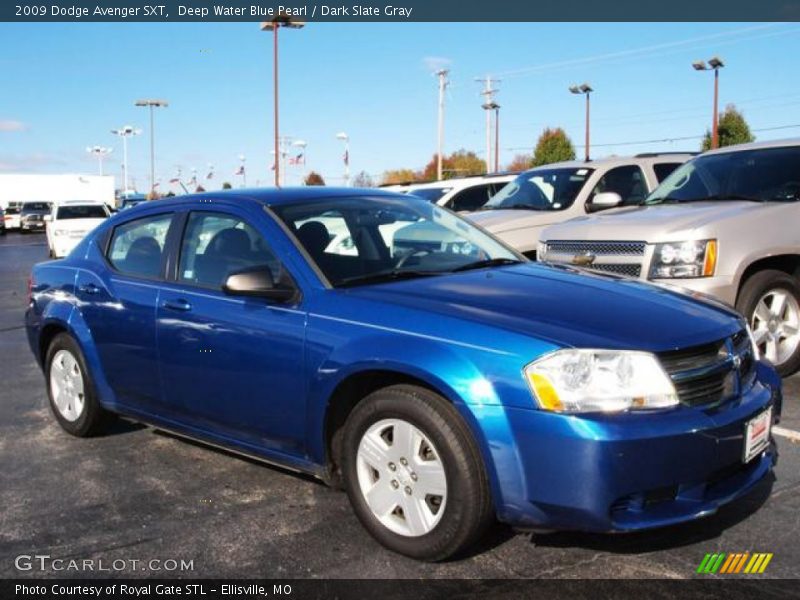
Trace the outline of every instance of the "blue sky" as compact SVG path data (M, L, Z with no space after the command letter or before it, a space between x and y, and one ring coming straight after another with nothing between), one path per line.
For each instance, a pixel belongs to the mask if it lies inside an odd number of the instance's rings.
M497 100L501 105L501 163L532 147L544 126L563 126L577 145L583 140L583 102L567 91L568 84L589 81L596 90L592 97L593 156L698 147L699 140L636 144L630 142L700 135L711 122L712 74L692 71L691 61L719 54L728 63L721 75L720 104L736 103L755 130L800 124L800 84L795 63L800 47L800 27L796 24L677 24L415 23L393 24L310 24L300 31L281 31L281 133L308 141L306 169L319 170L331 184L342 182L342 144L334 135L343 130L351 136L351 169L378 177L386 168L421 168L435 152L437 88L431 65L446 63L452 72L446 102L445 151L464 148L484 153L484 125L479 84L473 79L490 74L501 79ZM164 189L180 164L185 174L196 168L200 178L214 165L213 189L224 181L241 182L234 174L240 153L247 157L247 184L271 182L272 104L271 35L260 32L256 23L218 24L4 24L0 25L0 63L4 83L0 103L0 172L96 172L97 165L84 148L97 144L116 148L105 170L119 176L123 147L109 130L129 123L145 131L130 142L130 172L140 189L147 189L149 173L149 131L146 111L132 105L138 97L166 98L171 106L156 113L157 173ZM800 134L800 127L756 132L759 139L790 137ZM304 167L290 167L288 183L296 183Z

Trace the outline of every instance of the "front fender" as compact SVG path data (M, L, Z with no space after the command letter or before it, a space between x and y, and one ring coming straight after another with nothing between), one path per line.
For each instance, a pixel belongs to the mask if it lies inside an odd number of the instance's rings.
M486 376L487 353L446 344L440 341L416 339L412 347L406 339L387 333L375 333L367 336L350 336L348 342L324 355L314 348L309 357L309 451L314 462L323 465L327 462L325 423L331 400L337 388L351 377L371 371L388 371L421 381L451 402L464 420L473 435L485 464L495 505L498 509L504 505L500 490L511 490L523 484L521 465L506 414L506 409L499 399L498 388L510 386L502 375ZM313 339L325 339L315 333Z

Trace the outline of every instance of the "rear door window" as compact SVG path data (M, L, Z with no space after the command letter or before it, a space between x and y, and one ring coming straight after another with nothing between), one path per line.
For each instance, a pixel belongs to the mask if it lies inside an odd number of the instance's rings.
M172 213L136 219L115 227L108 250L107 257L114 268L121 273L137 277L156 278L160 276L166 238L172 219Z

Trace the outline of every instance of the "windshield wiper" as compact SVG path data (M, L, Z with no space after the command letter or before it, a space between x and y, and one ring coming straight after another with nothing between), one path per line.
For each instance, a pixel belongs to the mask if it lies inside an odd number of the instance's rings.
M466 264L451 270L451 272L458 272L489 267L516 264L523 262L517 259L505 258L494 258L490 259L482 260Z
M399 270L393 269L391 270L378 272L369 274L350 277L345 278L336 283L336 287L347 287L352 285L356 285L391 281L440 275L444 272L442 271Z

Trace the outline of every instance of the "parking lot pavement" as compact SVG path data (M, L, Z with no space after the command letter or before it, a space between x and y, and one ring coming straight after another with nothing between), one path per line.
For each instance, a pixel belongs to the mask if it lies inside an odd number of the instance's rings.
M800 445L779 438L781 456L773 486L764 485L740 503L696 523L634 535L594 535L574 533L518 534L498 525L471 556L441 564L423 564L389 553L370 538L352 514L345 495L308 479L123 421L107 436L87 440L75 439L60 430L48 410L43 379L30 354L21 325L25 301L26 278L32 264L47 257L42 237L10 234L0 239L0 360L3 376L0 398L0 578L42 576L41 571L17 571L14 558L22 554L48 554L55 558L124 561L124 570L96 573L101 576L288 577L486 578L593 577L690 578L707 552L771 552L775 555L763 577L795 577L799 575ZM784 427L800 430L800 376L786 381ZM192 561L193 570L182 572L155 572L132 566L131 560L148 561L152 559ZM44 575L86 576L92 573L45 571Z

